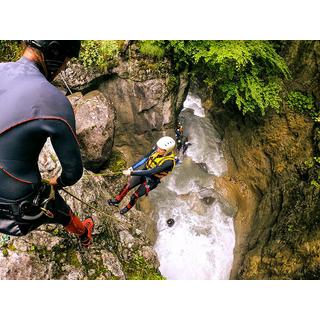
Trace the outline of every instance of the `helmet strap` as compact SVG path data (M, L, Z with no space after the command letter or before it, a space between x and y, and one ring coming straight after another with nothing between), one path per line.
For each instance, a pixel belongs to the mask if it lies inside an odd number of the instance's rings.
M55 60L46 59L44 60L47 72L47 79L50 81L52 81L56 75L57 72L63 64L64 63L63 61Z

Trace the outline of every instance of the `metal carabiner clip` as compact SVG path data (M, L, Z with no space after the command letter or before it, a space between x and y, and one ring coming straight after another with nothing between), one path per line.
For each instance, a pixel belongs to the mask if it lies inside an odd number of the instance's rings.
M47 209L47 206L50 200L53 200L50 198L45 199L42 203L41 202L40 208L44 213L44 214L50 218L53 218L54 216L54 215L51 211Z

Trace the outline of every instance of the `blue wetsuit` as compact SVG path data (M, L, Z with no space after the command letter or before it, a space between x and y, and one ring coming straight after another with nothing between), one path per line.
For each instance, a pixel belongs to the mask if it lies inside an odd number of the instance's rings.
M75 118L70 102L58 89L48 82L35 63L23 57L16 62L0 63L0 203L5 204L18 203L23 200L33 198L41 185L41 178L38 166L39 153L49 137L62 166L62 172L58 180L58 186L66 186L74 184L82 177L83 169L79 147L75 133ZM50 219L45 216L33 221L24 221L16 216L7 215L0 211L0 232L16 235L23 235L44 223L52 222L67 225L70 220L68 213L70 209L57 192L56 201L50 205L55 217Z
M170 160L165 161L162 165L155 167L151 169L147 169L146 165L145 165L151 155L156 151L157 147L155 145L152 150L132 166L133 170L131 176L128 182L122 189L119 194L114 199L119 202L126 196L129 191L139 185L137 189L132 195L129 202L126 207L128 209L132 208L135 204L138 198L139 198L146 194L146 195L152 190L156 188L160 182L160 178L154 175L165 172L169 173L173 169L175 164L174 161ZM135 170L142 165L144 165L143 170Z

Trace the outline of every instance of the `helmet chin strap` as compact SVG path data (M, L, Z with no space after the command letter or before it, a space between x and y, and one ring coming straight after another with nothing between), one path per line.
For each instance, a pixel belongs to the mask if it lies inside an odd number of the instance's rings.
M56 60L49 60L41 59L41 62L37 64L39 64L39 67L43 70L41 70L47 79L47 80L52 81L55 76L55 72L59 70L59 69L63 64L64 62ZM62 72L60 75L60 76L70 94L72 94L72 92L65 79L63 76ZM43 53L42 56L43 58Z

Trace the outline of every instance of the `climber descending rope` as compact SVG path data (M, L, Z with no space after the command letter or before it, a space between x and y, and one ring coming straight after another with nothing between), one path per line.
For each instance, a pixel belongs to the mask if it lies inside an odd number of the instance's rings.
M178 151L182 150L182 154L186 154L185 153L187 149L191 144L192 143L188 142L188 138L184 133L184 129L181 123L179 121L177 124L176 132L175 130L175 135L177 143L177 149Z
M127 176L133 176L117 195L113 199L109 199L107 203L110 205L118 206L122 200L130 190L139 185L137 189L132 195L129 203L119 211L122 215L130 210L136 203L137 199L145 195L147 196L150 191L156 188L159 184L161 179L168 175L174 168L176 163L176 159L173 150L175 146L175 142L173 138L166 136L159 139L155 147L146 155L131 167L128 169L123 171L123 174ZM142 170L134 170L143 165L145 165Z

